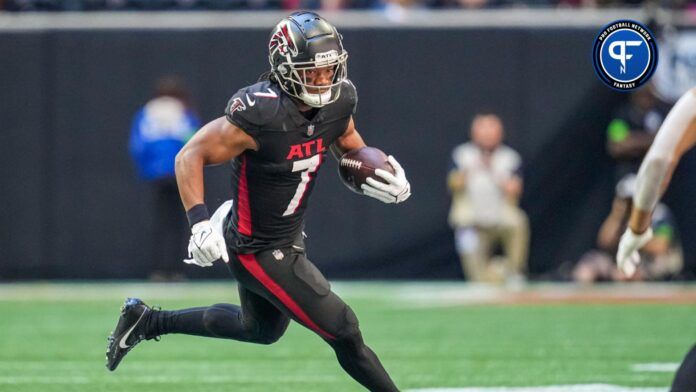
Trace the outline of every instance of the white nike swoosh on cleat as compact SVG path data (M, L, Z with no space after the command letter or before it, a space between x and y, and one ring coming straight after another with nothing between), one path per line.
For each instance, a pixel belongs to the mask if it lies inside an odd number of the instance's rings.
M134 329L138 324L147 311L148 310L144 311L143 312L139 318L133 325L120 340L119 343L119 347L123 349L130 347L130 346L126 344L126 341Z

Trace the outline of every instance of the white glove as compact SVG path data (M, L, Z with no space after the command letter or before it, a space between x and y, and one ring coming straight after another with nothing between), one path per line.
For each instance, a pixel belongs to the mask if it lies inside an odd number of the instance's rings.
M192 233L189 241L188 250L190 259L182 260L188 264L194 264L203 267L210 267L214 261L221 259L228 263L229 259L224 238L219 232L213 229L210 221L206 220L195 224L191 229Z
M405 173L402 167L391 154L387 159L395 170L395 176L384 169L376 169L374 174L385 180L386 184L370 177L366 180L367 184L362 185L363 194L374 198L386 203L399 203L404 201L409 198L411 194L410 185L405 176Z
M616 258L619 269L623 272L626 277L631 277L636 273L637 266L640 262L640 256L638 252L647 242L649 242L653 235L652 229L650 228L641 234L636 234L628 227L620 239Z

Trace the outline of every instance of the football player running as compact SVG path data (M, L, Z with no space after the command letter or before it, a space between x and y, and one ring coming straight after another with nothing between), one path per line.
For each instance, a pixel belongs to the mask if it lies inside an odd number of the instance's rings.
M680 98L667 116L641 165L637 178L636 191L633 197L633 205L628 226L621 238L616 257L619 268L628 277L633 276L640 261L639 250L652 238L651 221L653 212L662 194L669 184L674 170L684 153L696 145L696 88L693 88ZM676 375L671 390L677 392L696 391L696 346L694 346L687 355Z
M370 391L394 391L398 390L373 351L364 343L355 313L331 289L328 282L305 254L303 238L304 215L317 173L329 149L337 155L366 145L352 122L358 100L355 88L347 78L347 55L338 31L316 13L296 11L273 28L269 44L270 72L265 80L239 90L229 101L224 116L207 123L185 146L176 158L176 175L181 198L191 225L190 262L205 267L220 259L224 260L238 281L240 305L225 304L171 311L153 309L137 298L127 299L115 330L109 338L107 368L114 371L125 355L139 342L174 333L230 339L261 344L271 344L281 337L292 319L315 332L334 349L339 363L348 374ZM228 210L222 220L222 229L217 229L204 204L203 167L233 161L233 202L224 205ZM387 203L399 203L410 197L410 186L401 167L393 157L388 157L396 173L376 172L385 182L371 181L363 186L365 194Z

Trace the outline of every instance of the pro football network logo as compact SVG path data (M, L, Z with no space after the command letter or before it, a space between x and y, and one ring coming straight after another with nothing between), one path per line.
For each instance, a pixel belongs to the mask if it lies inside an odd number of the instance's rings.
M613 89L621 91L629 91L640 87L650 79L657 65L658 57L657 43L651 31L638 22L630 20L618 20L607 25L600 31L595 40L593 51L594 68L601 81Z

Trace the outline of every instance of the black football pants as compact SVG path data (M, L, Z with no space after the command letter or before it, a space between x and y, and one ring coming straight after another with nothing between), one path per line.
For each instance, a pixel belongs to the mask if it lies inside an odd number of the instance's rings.
M284 333L291 319L312 330L326 341L334 349L341 367L367 389L374 392L390 392L398 390L373 351L364 343L355 314L330 288L329 283L318 270L306 257L304 253L293 248L285 248L252 254L231 256L229 266L239 283L240 305L222 304L182 310L155 312L148 322L152 336L170 333L178 333L231 339L262 344L270 344L278 340Z
M676 373L670 391L673 392L692 392L696 391L696 345L694 345L687 354Z

